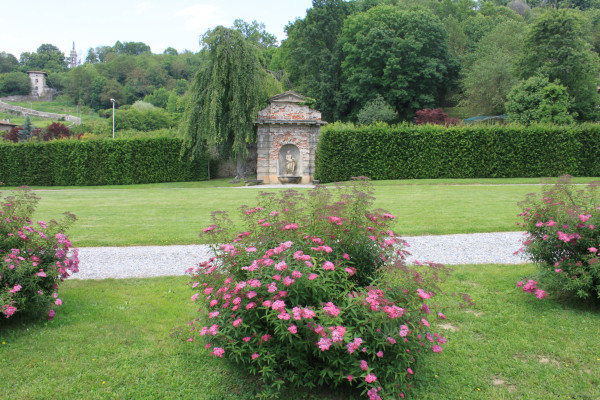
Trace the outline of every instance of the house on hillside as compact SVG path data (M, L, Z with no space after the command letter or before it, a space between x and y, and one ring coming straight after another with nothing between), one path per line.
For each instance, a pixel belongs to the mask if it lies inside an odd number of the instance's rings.
M10 120L0 120L0 132L9 132L14 128L18 126L18 124L10 123Z
M46 82L48 74L43 71L26 71L30 79L32 89L31 96L40 97L50 91L50 88L48 87Z

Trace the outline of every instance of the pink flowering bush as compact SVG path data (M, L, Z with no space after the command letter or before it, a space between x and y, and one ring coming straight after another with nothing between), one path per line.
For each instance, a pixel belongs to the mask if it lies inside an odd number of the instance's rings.
M261 194L258 207L242 207L247 227L240 233L230 232L232 226L225 213L215 213L215 223L203 230L215 244L215 257L188 271L193 274L191 299L201 303L202 318L190 323L191 335L187 341L202 340L211 355L230 360L261 378L264 385L261 395L277 397L281 385L311 389L320 385L343 386L360 390L370 399L403 397L424 354L441 352L446 339L431 328L432 322L445 315L433 312L432 298L440 291L436 284L447 272L443 266L434 264L409 268L404 262L403 243L389 227L395 218L384 210L370 211L372 200L369 181L360 178L347 187L339 187L333 192L323 187L317 187L306 195L287 190L279 195Z
M28 188L21 188L11 196L0 198L0 315L7 319L17 313L37 314L46 311L50 321L55 315L54 306L62 305L62 301L58 296L58 283L78 271L77 251L69 255L72 245L65 233L66 228L75 220L75 216L67 213L62 221L58 222L53 220L47 223L41 221L33 222L31 217L39 200Z
M557 184L543 192L541 196L530 194L522 204L523 211L520 215L525 221L521 224L527 232L523 250L530 258L540 266L540 279L546 285L556 291L574 295L583 299L600 299L600 256L598 252L600 245L600 200L597 182L581 189L570 184L570 177L561 177ZM527 284L521 284L523 290L534 294L539 298L545 297L545 292L537 287L538 282L530 280Z

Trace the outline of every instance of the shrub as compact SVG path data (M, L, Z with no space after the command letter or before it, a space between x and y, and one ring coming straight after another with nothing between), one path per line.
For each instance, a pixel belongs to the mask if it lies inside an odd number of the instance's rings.
M71 133L68 127L61 123L55 122L46 127L42 132L43 140L48 141L56 139L67 138L71 136Z
M73 273L78 272L77 249L69 256L72 245L65 233L66 228L76 219L74 215L66 213L64 218L59 222L53 220L48 223L41 221L34 223L31 218L39 199L27 188L22 188L10 196L0 199L0 313L8 318L17 313L38 314L43 311L48 311L48 320L52 319L55 313L51 306L63 304L58 297L58 283L69 277Z
M287 190L279 196L269 193L262 193L257 207L242 206L242 210L247 224L244 231L234 236L227 214L222 212L213 213L215 223L204 229L203 234L211 236L216 254L212 259L189 271L193 273L191 285L195 290L191 300L202 302L200 325L208 318L206 325L191 328L194 333L187 341L202 337L210 354L230 360L259 377L264 385L260 395L277 397L282 385L310 389L320 385L339 386L360 390L371 399L403 397L425 353L441 351L446 339L431 330L431 305L426 301L439 291L436 283L447 269L435 264L413 268L405 265L403 243L389 227L394 217L382 210L369 211L372 201L369 181L359 180L333 193L323 187L317 187L306 195ZM442 313L432 318L446 318Z
M414 121L416 125L427 124L443 125L447 126L456 125L460 123L460 119L456 118L451 118L440 108L435 109L425 109L416 111L416 116Z
M357 116L359 124L371 124L377 122L384 122L389 123L398 119L398 114L390 104L386 102L384 98L380 95L377 95L374 99L366 103L364 107L359 111Z
M522 204L523 211L520 215L525 220L522 224L528 235L524 243L524 252L539 265L543 282L552 289L584 299L600 299L600 255L597 251L600 247L600 198L598 194L598 182L593 183L582 190L570 184L569 177L562 177L554 186L547 189L540 195L530 194ZM537 290L537 281L530 281L532 289Z
M46 142L8 143L0 143L0 181L12 186L25 185L62 186L151 183L159 182L194 181L206 179L208 159L198 156L193 161L189 159L189 154L181 154L182 140L177 138L157 137L108 140L62 140Z
M600 148L597 144L600 139L600 124L548 125L537 125L524 126L515 124L486 126L459 126L447 127L436 125L413 125L407 124L393 125L379 124L356 126L352 124L333 123L323 128L315 158L315 178L322 183L348 180L353 176L365 175L375 180L396 179L535 177L547 177L567 174L577 176L600 176Z

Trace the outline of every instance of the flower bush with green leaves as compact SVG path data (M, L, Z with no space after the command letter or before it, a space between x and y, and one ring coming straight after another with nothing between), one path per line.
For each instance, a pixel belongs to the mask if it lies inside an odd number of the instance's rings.
M242 206L246 226L244 231L235 234L226 212L213 213L215 223L204 229L203 235L210 235L216 256L187 271L193 274L191 285L195 292L190 299L202 303L200 318L190 323L192 334L188 342L201 338L212 355L229 359L262 379L263 387L259 396L276 398L282 385L309 389L323 385L336 387L341 385L360 390L370 399L403 397L425 353L441 352L446 339L431 328L431 322L446 315L433 312L432 296L441 292L437 284L449 271L438 263L411 267L405 264L404 242L389 228L395 217L382 210L369 211L372 201L371 186L367 179L356 179L350 186L339 186L333 191L318 186L304 195L288 189L279 195L263 192L256 207Z
M61 305L62 301L58 296L58 283L78 271L77 249L69 256L72 245L65 233L66 228L76 219L74 215L66 213L64 218L59 222L53 220L46 223L42 221L33 222L31 218L39 200L28 188L21 188L10 196L0 198L0 312L6 319L18 312L34 314L47 311L49 321L56 315L52 305Z
M521 224L528 234L524 242L523 251L540 266L540 281L553 290L584 299L600 299L600 205L598 193L598 181L582 188L570 184L570 176L564 176L553 186L543 191L541 195L531 194L520 204L524 209L520 215L525 221ZM545 292L537 287L538 282L531 280L524 285L520 282L524 290L533 293L539 298L545 297Z

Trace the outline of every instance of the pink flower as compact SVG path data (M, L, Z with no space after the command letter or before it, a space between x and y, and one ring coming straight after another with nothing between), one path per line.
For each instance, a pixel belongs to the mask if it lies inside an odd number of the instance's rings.
M380 358L382 358L384 355L383 351L380 351L376 353L376 356Z
M562 269L558 268L560 269L555 269L555 272L558 273L562 272Z
M296 334L297 332L297 326L292 324L288 327L288 331L293 334Z
M237 319L232 322L233 327L234 326L235 327L239 327L242 323L242 319L240 318Z
M347 379L350 383L354 378L352 375L348 375L347 378Z
M51 309L48 314L48 321L50 321L54 318L55 314L55 311Z
M343 253L342 257L347 260L350 260L350 256L346 253Z
M303 274L299 271L295 270L292 273L292 277L295 279L297 279L301 277L302 275Z
M432 345L432 351L436 353L438 353L442 352L442 347L438 345L434 345L433 347Z
M414 374L413 370L411 368L407 368L407 372L410 374Z
M213 351L210 354L223 358L224 350L224 349L219 347L215 347Z
M335 267L333 263L329 261L326 261L323 265L323 269L328 270L335 270Z
M423 299L428 299L432 296L430 294L426 292L422 289L417 289L418 295Z
M343 341L343 336L345 335L346 329L345 327L341 326L337 326L335 327L330 327L329 330L332 331L332 339L334 343L341 342Z
M319 348L321 349L321 351L329 350L330 347L332 343L332 340L328 338L320 338L319 342L317 343Z
M286 276L283 280L283 282L285 286L289 286L295 282L296 281L288 276Z
M328 218L329 222L338 225L342 225L342 222L341 218L334 216L329 216Z
M289 320L291 317L287 312L283 311L279 313L277 317L282 320Z
M424 325L428 327L430 327L430 325L426 319L424 318L422 318L421 321L423 324Z
M591 217L591 215L589 214L582 214L578 216L580 217L578 218L582 221L580 222L587 222Z
M217 333L220 325L214 324L209 328L208 327L207 333L211 334L212 336L216 336Z
M311 280L313 280L317 278L318 276L317 274L313 273L312 273L308 275L308 279Z
M210 312L208 316L210 318L208 319L216 317L221 313L218 311L213 311L215 312Z
M251 357L252 357L253 361L254 360L259 357L259 354L257 353L253 353Z
M250 342L251 338L252 337L244 337L242 340L245 342Z
M401 325L400 328L399 335L402 337L406 337L408 335L409 331L408 327L405 325Z
M47 277L46 273L42 270L39 270L41 271L35 274L36 275L39 277Z
M338 316L340 312L340 309L335 306L332 302L327 302L325 306L324 305L323 310L327 316L328 315L334 317Z
M377 380L377 377L373 374L369 374L365 377L365 381L368 383L371 383Z
M62 305L62 300L60 299L56 299L55 302L56 305Z
M298 225L297 223L293 223L291 224L285 225L283 229L286 230L296 230L298 229Z
M256 247L252 246L250 247L249 247L245 249L247 253L248 252L255 252L257 251Z
M213 230L217 228L217 226L213 225L212 225L208 226L209 227L203 229L202 231L204 232L208 232Z
M539 299L542 299L548 296L547 292L541 289L537 289L535 292L535 296Z
M396 340L392 337L387 337L387 341L388 340L390 344L396 344Z
M9 304L7 304L6 306L5 304L3 311L2 311L6 316L7 318L13 315L17 310L18 309Z
M347 267L343 269L350 275L351 276L352 276L356 273L356 269L355 268Z
M382 400L382 397L378 395L378 390L381 389L381 386L377 387L379 388L372 388L367 391L367 393L369 400ZM404 398L404 397L401 393L401 397Z
M361 369L366 371L368 369L368 365L366 361L365 360L361 360L360 363L360 367Z
M21 290L22 286L18 284L15 284L13 288L8 291L11 293L15 293Z
M262 336L261 339L262 341L267 342L271 337L271 335L270 334L266 334Z
M588 251L593 252L591 253L595 253L599 250L598 249L594 247L590 247L589 249L588 247Z
M257 293L255 291L251 291L247 293L246 296L250 299L257 296Z

